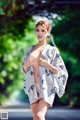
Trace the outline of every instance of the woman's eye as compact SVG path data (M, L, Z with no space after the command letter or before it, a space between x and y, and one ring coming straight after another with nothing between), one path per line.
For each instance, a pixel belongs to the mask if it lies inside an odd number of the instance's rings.
M39 31L37 28L36 31Z
M44 32L44 30L41 31Z

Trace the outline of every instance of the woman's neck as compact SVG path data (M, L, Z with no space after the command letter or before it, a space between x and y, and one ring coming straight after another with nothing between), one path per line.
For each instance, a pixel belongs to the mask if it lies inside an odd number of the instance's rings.
M37 46L41 46L46 45L48 44L46 40L44 41L40 41L37 45Z

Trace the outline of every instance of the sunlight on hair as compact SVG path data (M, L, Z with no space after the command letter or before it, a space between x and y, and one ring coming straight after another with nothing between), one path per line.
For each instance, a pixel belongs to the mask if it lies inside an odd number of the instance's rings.
M52 20L47 18L47 17L35 16L33 16L33 20L34 19L36 24L41 20L45 20L50 22L51 24L52 22Z

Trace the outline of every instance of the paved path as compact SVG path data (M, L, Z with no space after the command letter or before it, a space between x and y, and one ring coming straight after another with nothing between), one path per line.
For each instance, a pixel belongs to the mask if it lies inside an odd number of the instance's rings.
M80 110L76 109L64 109L58 108L54 108L52 109L48 109L47 113L46 114L46 120L80 120ZM1 117L1 112L8 112L8 120L33 120L32 117L31 109L29 108L27 109L7 109L3 110L5 109L0 109L0 119Z

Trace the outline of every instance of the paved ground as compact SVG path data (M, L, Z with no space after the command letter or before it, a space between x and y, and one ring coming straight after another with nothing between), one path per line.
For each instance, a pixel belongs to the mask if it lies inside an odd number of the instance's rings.
M72 110L68 109L55 108L53 109L48 109L47 113L46 114L46 120L80 120L80 110L74 109L70 109ZM31 109L27 108L29 109L0 109L0 119L1 117L1 111L3 113L4 112L8 112L8 120L32 120L32 116Z
M4 113L8 112L8 120L33 120L31 110L29 104L20 103L14 102L16 103L11 104L13 103L6 105L2 104L5 106L0 106L0 118L1 120L2 113L6 112ZM45 118L46 116L46 120L80 120L80 109L72 109L57 107L58 108L55 107L53 108L49 108L47 112ZM5 113L4 115L6 115ZM6 120L5 118L4 120Z

